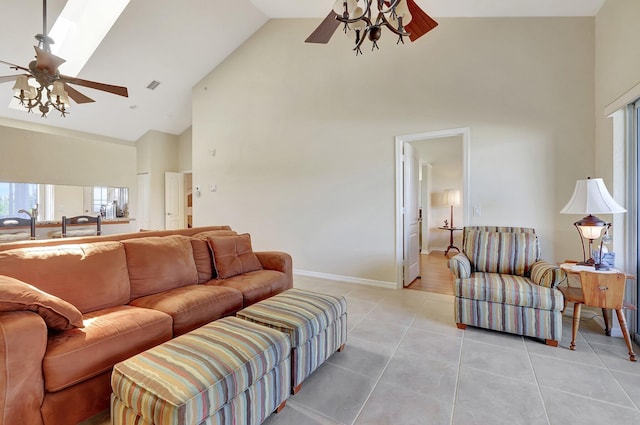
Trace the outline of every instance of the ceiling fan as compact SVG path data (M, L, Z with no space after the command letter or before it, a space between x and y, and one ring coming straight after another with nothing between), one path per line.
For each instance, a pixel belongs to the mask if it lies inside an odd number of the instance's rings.
M354 49L357 55L362 53L361 46L367 37L373 44L372 50L378 48L377 41L381 38L382 28L386 27L392 32L399 36L398 43L404 43L404 37L408 37L413 42L437 26L437 22L428 15L412 0L336 0L335 4L333 9L316 29L304 42L327 44L338 27L343 23L344 32L354 37L356 45ZM376 7L378 13L374 20L372 13Z
M35 36L39 46L34 46L36 53L35 60L31 61L26 67L0 60L2 64L8 65L10 69L24 72L14 75L0 76L0 83L14 81L15 98L19 100L21 105L31 112L37 108L44 118L52 108L60 112L63 117L68 113L67 108L70 104L69 99L73 99L78 104L94 102L94 100L75 89L70 84L86 87L128 97L128 91L126 87L112 85L90 81L60 74L58 69L66 60L51 53L50 45L55 43L47 34L47 0L43 0L43 32Z

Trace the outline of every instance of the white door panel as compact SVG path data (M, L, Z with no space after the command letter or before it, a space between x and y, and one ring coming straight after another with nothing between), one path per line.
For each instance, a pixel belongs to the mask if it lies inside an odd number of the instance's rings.
M174 172L165 172L165 229L170 230L179 229L184 227L184 218L183 181L183 177L182 173Z
M416 154L413 148L410 144L404 144L404 194L403 198L404 210L404 274L403 285L407 286L419 277L420 273L419 208L419 162Z

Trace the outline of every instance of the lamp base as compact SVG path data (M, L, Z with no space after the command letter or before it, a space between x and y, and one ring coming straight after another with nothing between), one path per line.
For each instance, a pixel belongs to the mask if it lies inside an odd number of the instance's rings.
M595 271L596 270L603 271L607 271L611 270L609 266L607 264L601 263L599 264L594 264Z

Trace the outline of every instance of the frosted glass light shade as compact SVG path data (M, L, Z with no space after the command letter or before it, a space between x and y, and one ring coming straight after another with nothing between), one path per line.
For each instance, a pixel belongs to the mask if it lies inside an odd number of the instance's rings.
M588 225L584 226L578 225L579 231L584 238L592 240L598 239L603 234L606 229L606 226L590 226Z
M20 75L16 77L16 81L13 88L14 91L18 91L22 90L27 92L30 91L30 87L28 83L28 77L25 75Z
M591 214L614 213L622 213L627 211L615 201L609 193L602 179L603 178L590 178L583 180L577 180L574 192L570 200L560 212L564 214Z
M337 0L335 1L333 9L336 14L340 16L343 16L344 10L344 2L346 1L347 5L347 9L350 14L357 6L357 0Z

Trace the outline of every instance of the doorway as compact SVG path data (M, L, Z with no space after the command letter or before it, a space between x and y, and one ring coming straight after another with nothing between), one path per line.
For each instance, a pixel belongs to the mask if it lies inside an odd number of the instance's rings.
M406 167L415 162L415 158L410 157L412 151L418 152L421 147L440 144L441 150L445 148L448 141L443 139L452 138L460 141L461 145L459 163L461 163L462 199L462 207L458 213L462 217L462 221L458 218L457 225L465 226L470 215L469 153L470 131L468 127L453 129L413 134L396 137L396 287L399 289L408 284L407 280L414 278L409 273L410 265L415 256L413 250L420 249L418 245L408 243L413 240L411 228L413 217L417 215L422 217L422 249L427 252L430 250L429 241L430 235L433 229L445 225L438 223L442 217L431 216L437 205L439 210L438 214L442 215L442 207L439 203L432 172L423 172L422 178L427 180L421 185L431 189L418 191L411 191L412 186L419 183L406 181L413 173L406 173ZM421 215L413 211L414 205L426 206ZM422 165L422 170L433 170L433 164L429 165L425 160ZM420 199L416 202L411 197L417 195ZM443 193L446 188L437 186Z

